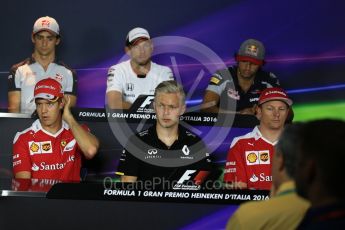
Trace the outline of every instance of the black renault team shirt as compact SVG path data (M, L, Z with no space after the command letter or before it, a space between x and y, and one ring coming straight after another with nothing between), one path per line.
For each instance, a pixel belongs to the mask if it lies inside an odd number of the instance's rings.
M131 137L126 147L123 151L120 160L119 166L116 175L136 176L138 181L152 180L155 178L169 180L177 178L172 178L173 174L178 170L184 169L211 170L211 162L208 151L200 138L180 125L178 128L178 139L169 147L167 146L158 138L156 130L156 124L146 130L138 133ZM158 164L160 159L167 159L169 158L181 163L182 166L172 167L168 167L154 164L154 163ZM139 160L138 158L138 154L133 154L128 150L131 149L130 145L135 145L142 151L139 151ZM195 161L197 158L197 152L199 157L202 156L200 160Z

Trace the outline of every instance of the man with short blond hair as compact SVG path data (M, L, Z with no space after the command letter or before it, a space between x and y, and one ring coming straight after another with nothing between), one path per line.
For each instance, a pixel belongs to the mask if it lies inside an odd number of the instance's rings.
M211 161L205 145L198 136L179 124L180 116L186 111L185 98L185 94L182 86L175 81L163 81L156 87L155 91L154 108L156 115L157 123L148 129L138 133L130 138L126 147L123 151L117 173L121 178L121 182L150 181L155 180L161 182L165 180L169 181L178 169L195 170L211 170Z

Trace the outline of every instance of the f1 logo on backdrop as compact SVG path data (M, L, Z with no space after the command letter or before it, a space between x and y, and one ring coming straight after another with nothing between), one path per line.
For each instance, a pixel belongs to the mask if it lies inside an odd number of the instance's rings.
M145 100L141 105L140 108L144 108L151 105L154 99L154 96L147 96Z
M180 184L184 184L182 183L190 179L192 174L193 174L197 171L195 170L186 170L184 174L182 176L178 181L177 183Z
M193 178L193 183L196 185L200 185L205 180L209 173L209 171L199 171L195 176L191 176L197 172L197 170L186 170L184 174L182 176L178 181L177 183L180 184L182 184L186 181L188 181Z
M151 95L143 96L142 95L138 97L140 97L143 99L138 98L139 101L143 100L144 101L140 103L142 104L137 104L135 101L131 108L133 107L135 112L140 113L154 113L153 104L154 98L155 97ZM143 98L144 97L146 98Z

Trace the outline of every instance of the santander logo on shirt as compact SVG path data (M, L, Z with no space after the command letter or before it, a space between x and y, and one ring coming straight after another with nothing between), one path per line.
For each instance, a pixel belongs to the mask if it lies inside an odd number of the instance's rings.
M40 171L40 170L43 171L60 170L64 169L67 163L72 162L74 162L76 156L72 155L70 156L69 156L66 162L60 163L49 164L43 161L38 164L34 163L32 165L31 170L35 172Z
M254 183L258 181L259 180L257 176L254 174L253 174L251 178L249 180Z
M266 173L260 173L258 178L253 172L253 174L249 180L249 181L254 183L259 181L262 182L271 182L272 180L272 176L268 176L264 174Z

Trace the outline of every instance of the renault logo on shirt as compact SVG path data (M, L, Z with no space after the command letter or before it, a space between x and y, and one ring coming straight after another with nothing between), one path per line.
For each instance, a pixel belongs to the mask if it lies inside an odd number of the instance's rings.
M158 150L157 152L157 149L149 149L148 152L149 155L153 155L157 154Z
M184 145L182 149L182 151L184 154L185 155L189 155L190 151L187 145Z

